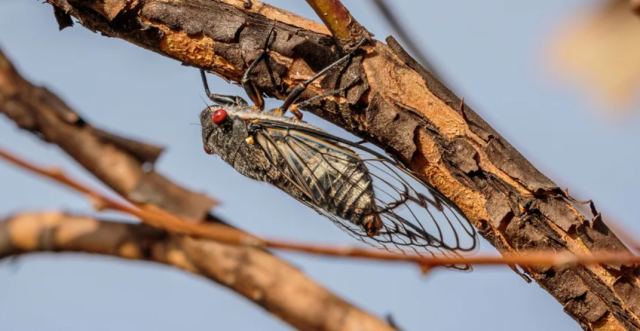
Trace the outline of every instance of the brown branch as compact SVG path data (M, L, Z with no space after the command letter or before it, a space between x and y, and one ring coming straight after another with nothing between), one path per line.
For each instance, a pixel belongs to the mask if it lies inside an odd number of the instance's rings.
M371 34L352 16L346 7L342 4L340 0L307 0L307 2L314 10L331 32L333 36L338 42L342 48L348 51L352 49L359 41L365 38L370 38Z
M0 222L0 258L34 252L48 251L59 252L80 252L114 256L133 260L150 261L173 266L204 277L230 288L296 328L306 330L394 330L390 326L337 297L307 277L299 270L283 262L277 257L263 251L247 247L233 247L209 241L180 236L168 235L142 225L127 224L55 212L19 214Z
M330 74L307 91L303 99L344 86L351 86L342 96L325 98L308 104L307 109L380 146L393 154L424 180L452 201L492 244L505 254L526 250L567 250L578 255L600 250L625 251L625 247L599 217L581 212L582 206L562 192L554 182L541 173L480 117L407 54L392 38L387 45L379 42L363 48L364 55L355 57L347 68ZM122 38L190 65L214 71L219 75L237 82L251 60L257 56L270 28L274 26L277 36L270 46L269 66L263 63L256 69L254 81L261 90L272 96L283 98L289 88L324 67L339 56L336 45L321 26L264 4L246 11L241 1L221 0L148 0L134 2L113 0L106 3L96 0L48 0L52 5L78 18L86 27L110 36ZM559 301L567 312L585 328L640 328L640 282L636 268L594 265L569 269L555 268L546 269L524 268L526 272Z
M181 218L154 206L149 204L137 204L133 202L134 206L113 199L103 194L83 183L66 175L62 170L55 168L46 168L34 164L18 157L0 147L0 157L8 162L26 170L53 180L87 196L98 210L109 210L122 212L138 218L146 224L173 234L194 236L214 240L220 243L248 246L264 247L264 243L258 238L228 226L216 223L198 223Z
M17 224L35 224L36 228L13 227L13 223L0 223L0 228L6 228L8 232L0 232L0 252L15 251L16 247L25 250L21 243L36 249L74 250L107 254L117 254L124 257L146 258L148 254L158 254L158 261L201 273L212 280L227 287L299 329L328 330L392 330L386 323L348 303L325 289L286 262L260 249L187 238L175 234L159 236L167 237L166 242L149 248L147 243L158 235L158 231L150 231L144 226L122 225L97 223L93 220L74 220L49 228L36 226L56 223L56 217L37 217ZM149 157L138 157L138 155L152 155L152 149L147 145L121 139L104 139L115 136L93 128L56 96L43 88L34 86L20 76L0 51L0 112L15 122L20 127L31 132L47 141L58 145L106 184L124 197L142 207L140 217L155 221L159 218L166 222L167 212L153 206L157 205L180 217L180 227L193 230L194 226L184 221L202 221L213 203L211 198L187 190L156 173L143 171L143 162L151 162ZM99 193L70 179L58 170L38 169L81 191L100 205L105 205L105 201L136 214L135 208L115 200L99 198ZM28 238L47 238L60 240L47 245ZM202 223L196 227L211 229L218 225ZM52 235L40 236L30 231L40 231ZM16 163L36 171L23 161ZM307 293L302 299L292 293ZM188 248L191 261L183 256ZM185 251L172 251L178 245ZM242 239L251 236L242 232ZM24 231L17 234L12 231ZM55 244L60 246L45 246Z
M0 49L0 112L12 120L21 128L33 133L45 141L56 144L99 179L127 199L139 203L150 203L160 205L190 219L199 221L205 218L210 208L216 204L215 200L205 195L187 190L173 183L165 177L152 170L144 170L143 164L155 162L161 151L158 147L128 139L93 127L59 98L45 88L32 85L19 74ZM115 172L114 164L119 166Z

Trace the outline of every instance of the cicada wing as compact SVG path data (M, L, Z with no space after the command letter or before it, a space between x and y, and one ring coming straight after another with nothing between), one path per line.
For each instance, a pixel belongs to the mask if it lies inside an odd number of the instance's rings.
M376 203L379 213L383 219L388 233L381 231L381 235L388 237L393 244L400 246L423 247L428 250L432 248L443 251L473 251L477 245L477 236L474 228L458 210L455 206L440 194L388 159L366 155L369 149L360 149L365 163L373 180L376 194Z
M460 251L472 251L477 245L477 236L474 228L458 210L455 206L435 190L418 179L398 162L362 144L357 144L304 125L265 121L261 123L265 137L257 141L270 141L265 150L276 148L287 161L287 172L301 186L306 187L311 197L311 203L305 203L330 219L351 235L361 240L386 249L395 251L450 255ZM316 175L316 167L329 167L334 171L341 172L341 180L335 181L333 185L362 185L362 181L349 171L362 164L366 165L372 184L375 201L375 211L382 222L382 227L375 236L368 236L365 229L328 212L321 207L329 195L324 190L327 186L321 182L322 177ZM318 161L309 163L310 158Z
M296 155L292 153L290 149L286 147L286 142L284 143L279 135L272 135L267 131L258 131L255 135L258 146L260 146L270 163L293 185L309 199L312 201L317 202L316 194L313 186L318 184L305 179L303 173L304 165L302 161L297 159Z

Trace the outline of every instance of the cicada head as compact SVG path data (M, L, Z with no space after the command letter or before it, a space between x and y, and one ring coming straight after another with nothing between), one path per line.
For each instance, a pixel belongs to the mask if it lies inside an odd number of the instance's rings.
M218 154L224 159L231 153L237 150L238 144L244 143L248 135L247 129L244 121L237 116L239 110L234 107L214 105L206 108L200 113L200 118L202 129L202 135L205 152L209 154Z

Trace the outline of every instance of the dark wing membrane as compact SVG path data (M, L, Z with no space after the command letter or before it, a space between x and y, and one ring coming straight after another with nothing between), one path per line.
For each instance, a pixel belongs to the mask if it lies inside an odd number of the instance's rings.
M276 153L286 160L284 174L299 187L303 187L310 200L303 202L327 217L355 238L381 248L397 251L448 255L457 251L473 251L478 243L475 230L454 205L434 189L423 183L396 161L364 145L352 142L306 126L267 120L260 120L262 130L258 130L258 143L272 161ZM318 167L324 167L341 174L339 181L334 181L333 185L363 185L359 178L354 179L349 169L354 169L358 163L365 163L372 183L375 201L375 211L383 222L383 226L376 236L370 237L364 228L329 212L323 206L329 196L325 190L327 184L322 182L323 177L318 175Z

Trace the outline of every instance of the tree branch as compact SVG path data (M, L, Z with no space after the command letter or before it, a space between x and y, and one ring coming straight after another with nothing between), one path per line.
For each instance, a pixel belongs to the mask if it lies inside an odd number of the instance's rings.
M296 328L303 330L394 330L390 326L337 297L307 277L300 271L267 252L247 247L228 246L211 241L166 234L143 225L128 224L54 212L18 214L0 222L0 258L34 252L80 252L114 256L127 259L154 262L176 267L211 280L230 288Z
M139 203L148 203L160 205L169 210L193 220L202 220L216 203L213 199L202 194L186 190L153 170L147 170L142 166L153 164L161 152L161 148L122 137L93 127L59 98L45 88L34 86L20 76L4 53L0 49L0 112L16 123L19 127L32 133L49 143L56 144L105 184L129 200ZM114 169L114 164L118 164L118 170Z
M359 41L365 38L370 38L371 34L352 16L346 7L342 4L340 0L307 0L307 2L314 10L331 32L333 36L344 50L349 51L353 49Z
M303 99L340 87L351 86L340 96L323 98L307 105L307 109L382 147L393 154L424 180L454 202L487 239L502 252L516 252L524 250L565 250L577 254L600 250L627 250L605 224L599 214L591 215L540 172L480 117L402 50L393 39L388 39L388 45L379 42L362 48L366 54L355 57L348 67L328 75L304 94ZM336 45L323 27L267 5L258 5L249 10L244 9L242 1L220 0L148 0L135 2L112 0L107 4L96 0L48 0L51 4L80 20L88 28L110 36L122 38L190 65L206 69L237 82L251 60L257 56L270 28L274 26L277 36L272 44L268 66L263 63L258 67L253 78L259 88L269 95L284 98L287 89L324 67L339 56ZM636 269L623 266L589 266L570 269L552 268L523 268L526 272L561 303L567 312L585 328L640 328L640 282Z

